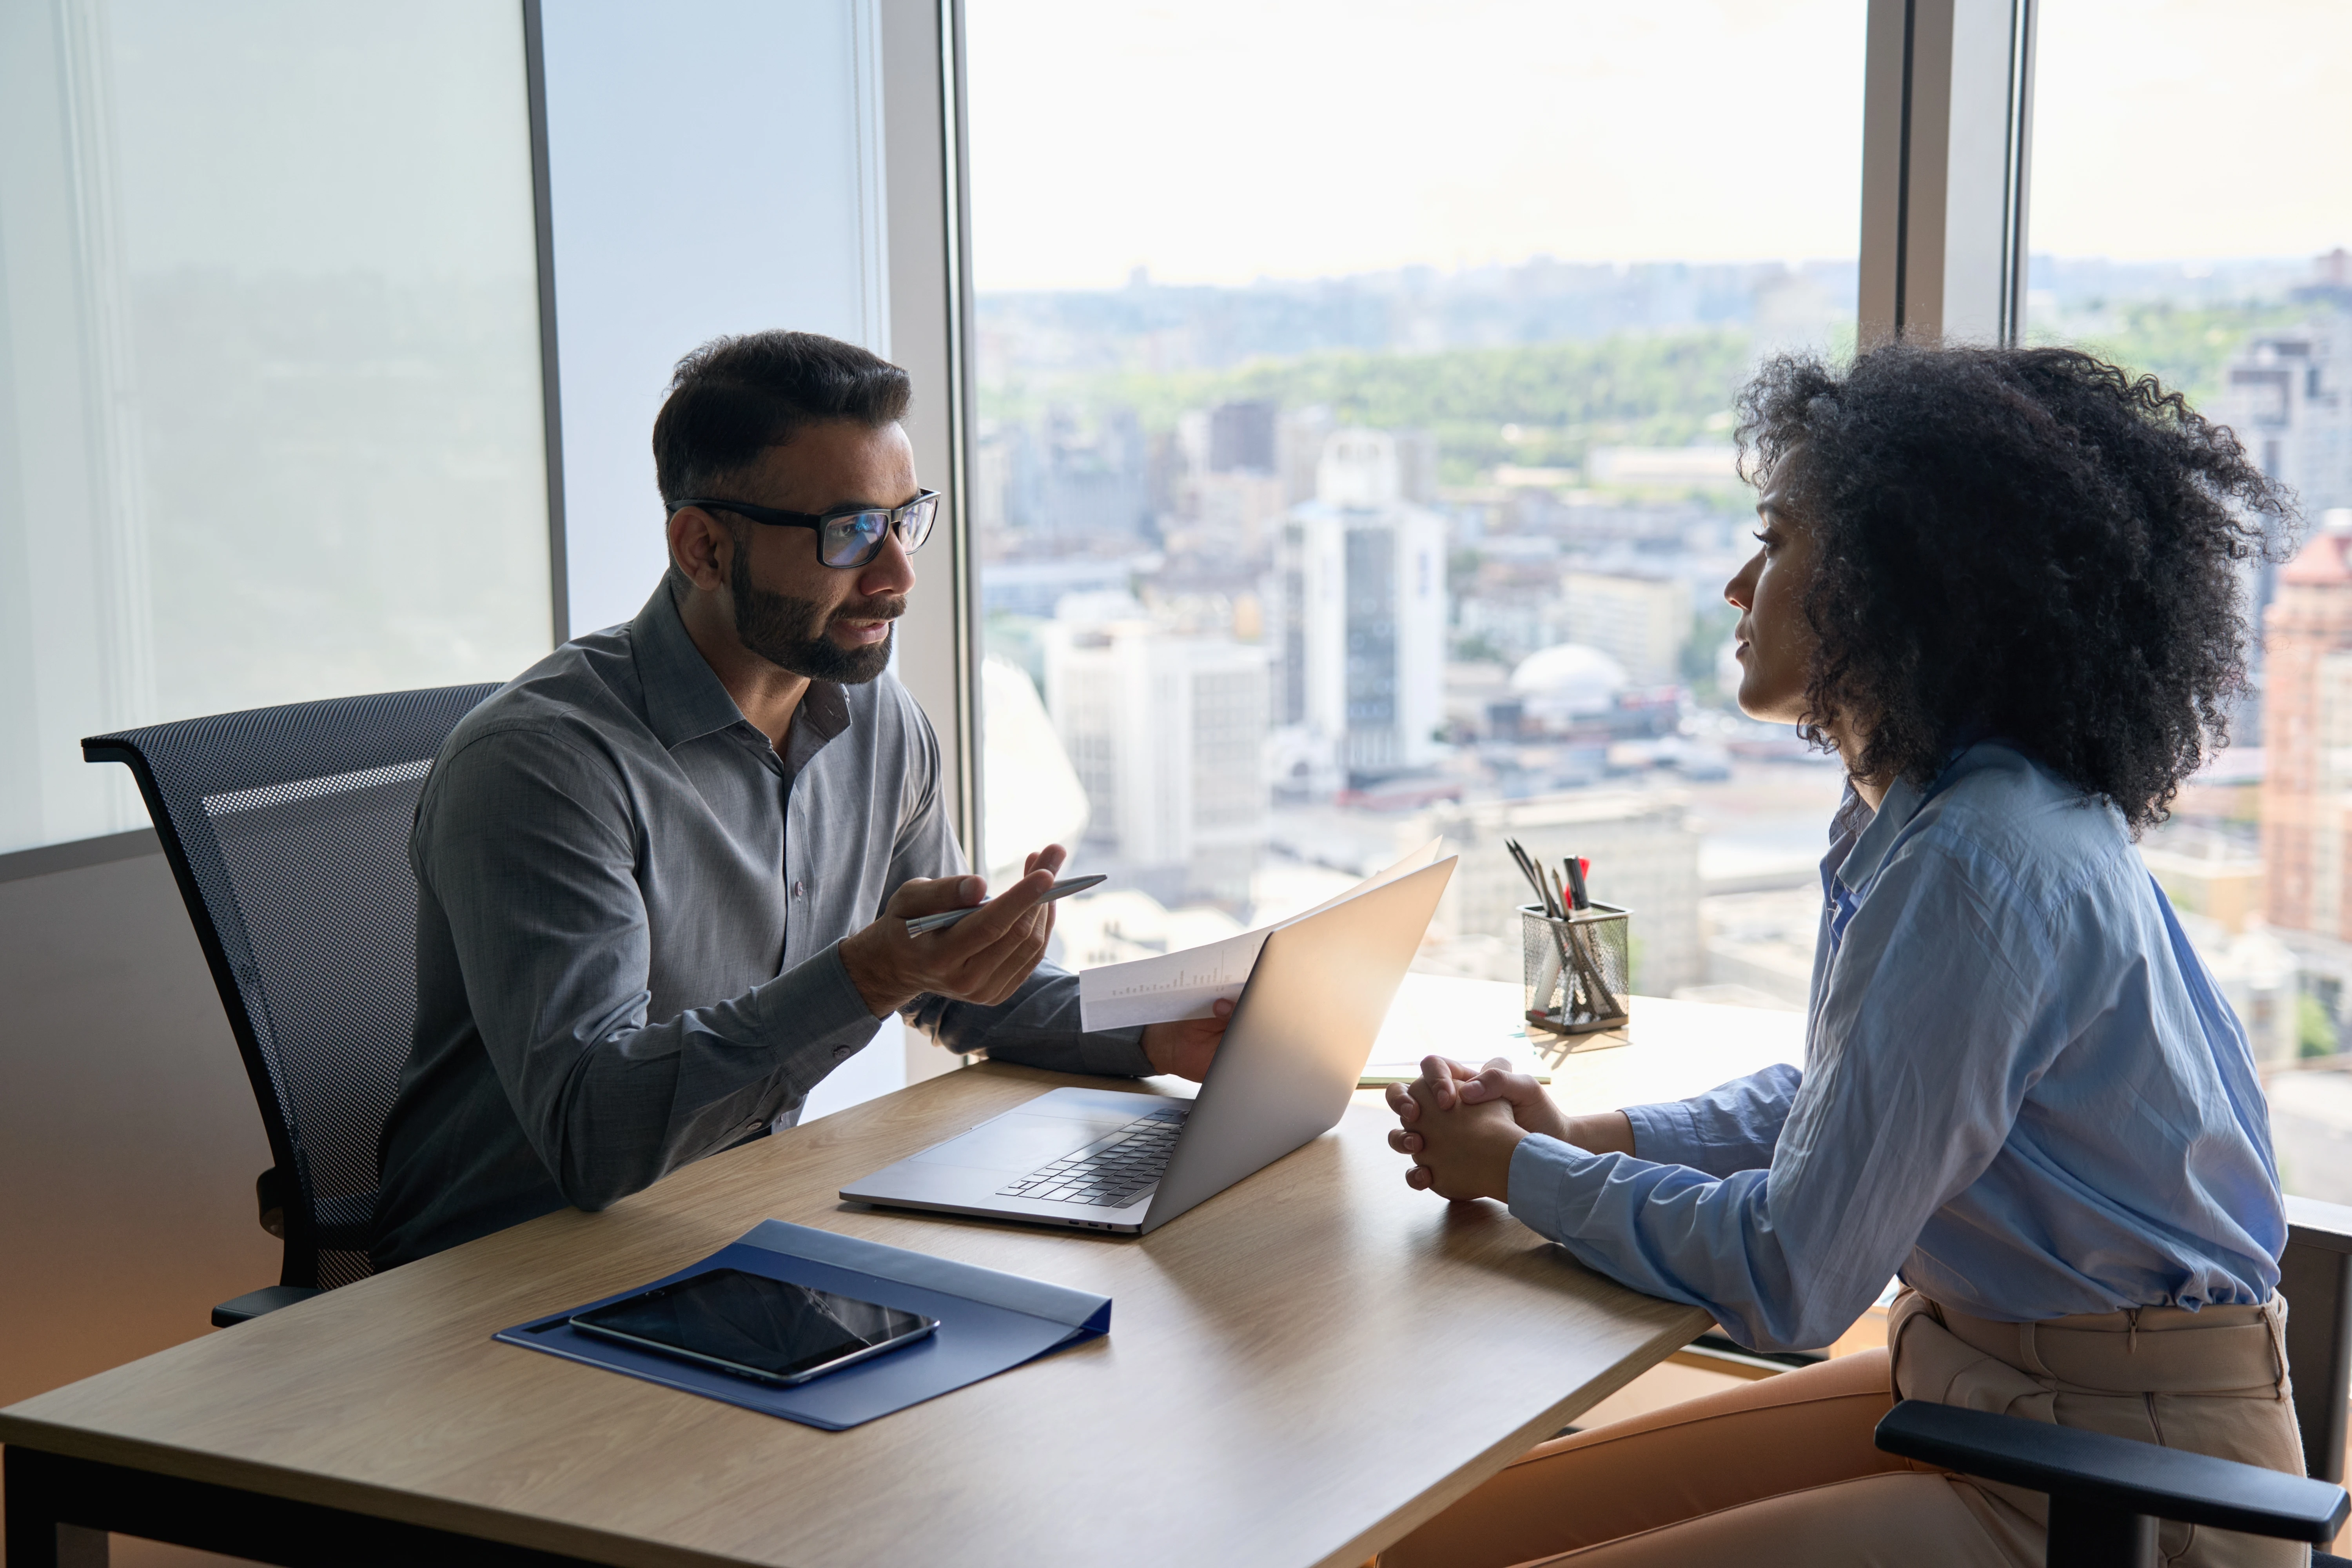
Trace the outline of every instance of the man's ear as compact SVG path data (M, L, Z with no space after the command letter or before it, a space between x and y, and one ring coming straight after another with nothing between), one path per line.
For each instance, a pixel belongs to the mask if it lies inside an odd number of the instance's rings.
M736 542L730 529L700 507L685 507L671 514L666 528L672 563L698 591L718 593L729 580Z

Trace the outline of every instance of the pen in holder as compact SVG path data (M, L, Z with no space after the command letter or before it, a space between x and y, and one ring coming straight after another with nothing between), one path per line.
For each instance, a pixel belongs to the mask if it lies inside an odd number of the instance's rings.
M1521 905L1526 1017L1530 1027L1570 1037L1620 1026L1629 1022L1630 947L1628 910L1595 902L1563 918L1549 916L1538 905ZM1561 1054L1578 1047L1564 1045L1544 1054Z

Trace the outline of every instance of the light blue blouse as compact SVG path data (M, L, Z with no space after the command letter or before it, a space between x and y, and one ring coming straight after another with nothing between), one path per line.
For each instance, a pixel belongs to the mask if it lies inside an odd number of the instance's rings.
M2245 1035L2135 852L2121 818L2006 745L1984 741L1964 751L1929 793L1898 782L1874 816L1851 792L1832 825L1803 1072L1780 1065L1684 1101L1629 1108L1636 1154L1595 1154L1540 1134L1522 1141L1509 1168L1511 1213L1591 1266L1645 1292L1706 1308L1744 1344L1790 1349L1828 1343L1878 1297L1892 1273L1945 1305L1990 1320L2023 1321L2134 1306L2262 1302L2273 1291L2286 1231L2264 1102Z

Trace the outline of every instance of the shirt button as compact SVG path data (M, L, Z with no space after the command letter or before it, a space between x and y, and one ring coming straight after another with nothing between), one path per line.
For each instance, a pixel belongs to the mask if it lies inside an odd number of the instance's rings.
M797 900L803 897L803 884L797 880L792 885L791 896Z
M853 1054L855 1047L845 1045L835 1047L834 1055L836 1060L845 1059Z

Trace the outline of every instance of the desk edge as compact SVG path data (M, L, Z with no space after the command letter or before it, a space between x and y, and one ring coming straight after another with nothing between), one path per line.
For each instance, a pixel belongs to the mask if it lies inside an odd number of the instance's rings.
M1641 1355L1620 1361L1608 1374L1549 1406L1544 1414L1494 1444L1471 1463L1455 1471L1446 1483L1421 1495L1384 1516L1376 1525L1318 1561L1315 1568L1355 1568L1391 1547L1500 1472L1509 1463L1639 1377L1714 1325L1713 1315L1703 1309L1691 1307L1683 1324L1664 1327L1644 1343Z
M691 1549L425 1494L345 1480L0 1412L0 1445L121 1467L158 1475L611 1564L614 1568L738 1568L739 1561Z

